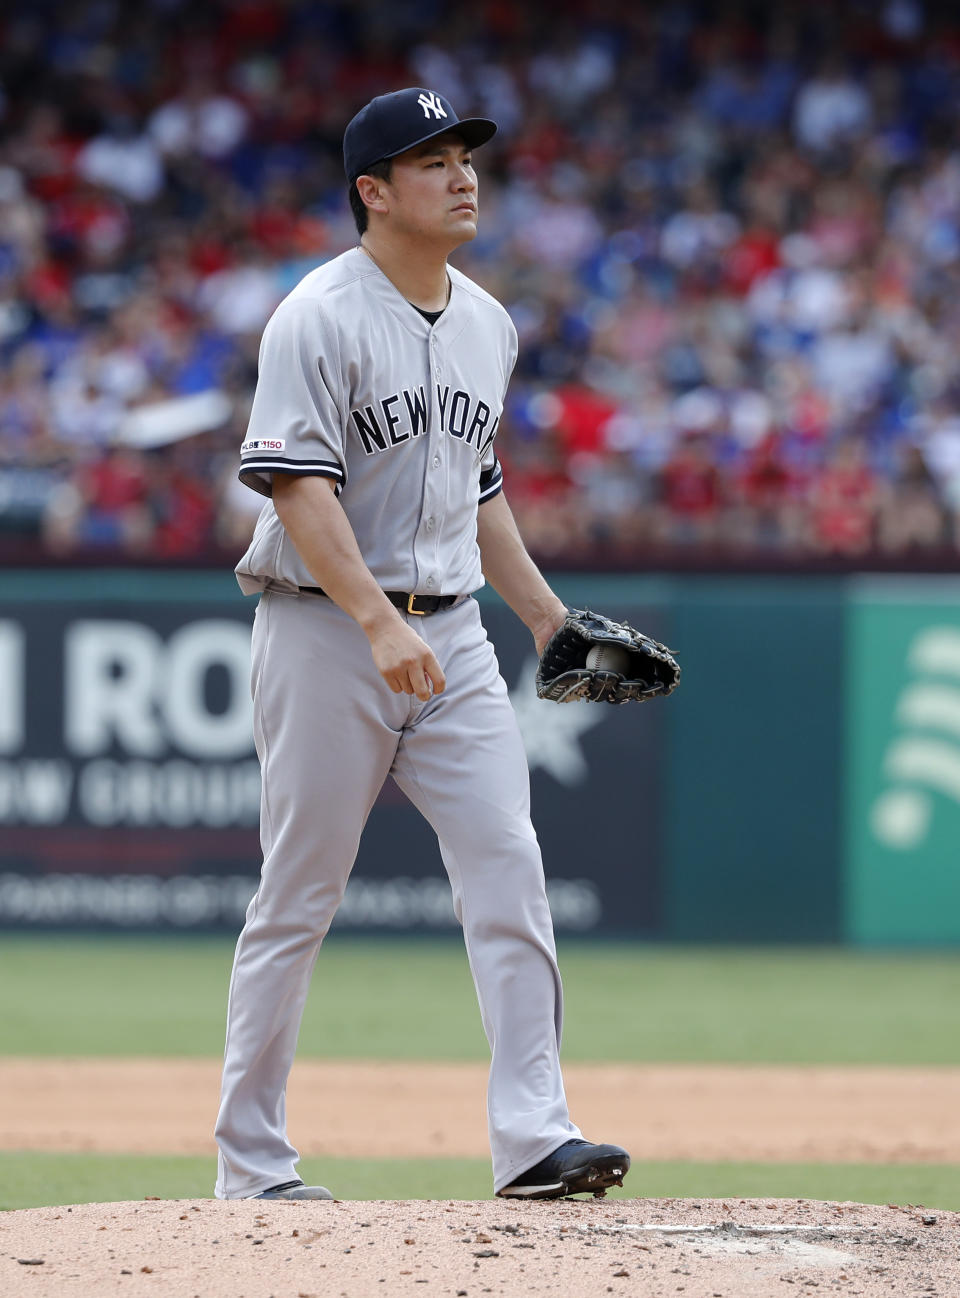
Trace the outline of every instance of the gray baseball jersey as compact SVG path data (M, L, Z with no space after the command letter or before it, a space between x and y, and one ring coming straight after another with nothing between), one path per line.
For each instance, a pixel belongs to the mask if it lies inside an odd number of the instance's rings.
M482 584L477 536L477 506L500 491L501 473L492 447L516 350L516 334L502 306L452 268L450 303L432 327L362 251L355 249L313 273L279 306L264 335L259 380L242 457L241 477L266 495L277 472L331 477L370 571L386 591L465 596L434 616L404 615L437 656L447 689L426 701L391 691L376 669L365 632L331 600L299 589L316 585L269 502L236 574L246 593L262 592L253 630L254 729L262 773L262 875L238 942L230 991L220 1111L218 1198L243 1198L294 1180L298 1155L286 1132L285 1092L313 963L346 887L366 819L386 776L390 774L436 830L493 1054L487 1093L495 1190L580 1132L569 1119L559 1062L562 995L539 849L529 814L529 784L519 728L471 592Z
M466 594L483 585L476 536L476 505L499 492L502 476L493 448L506 388L517 354L516 330L502 306L465 276L450 267L451 300L432 328L361 249L353 249L308 275L277 309L263 336L257 389L242 453L241 480L267 496L274 472L318 475L334 479L366 564L382 588L425 594ZM315 584L269 503L262 512L251 544L236 571L244 593Z

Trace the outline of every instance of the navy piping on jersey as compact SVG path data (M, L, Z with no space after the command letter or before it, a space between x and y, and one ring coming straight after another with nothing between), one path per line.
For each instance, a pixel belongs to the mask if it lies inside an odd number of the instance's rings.
M480 488L479 503L482 503L500 493L503 486L503 476L502 467L496 459L494 465L480 474L479 484Z
M345 482L345 475L341 466L334 462L320 460L296 461L260 457L255 460L245 461L241 466L238 476L245 485L268 497L272 494L268 483L263 481L259 475L279 473L300 476L319 476L335 479L337 496ZM480 473L478 503L491 499L502 490L503 482L502 466L496 459L494 465Z
M338 463L321 460L295 461L261 458L242 463L238 476L245 485L265 496L271 496L270 486L258 475L279 473L300 476L320 476L334 479L337 483L337 495L345 480L345 473Z

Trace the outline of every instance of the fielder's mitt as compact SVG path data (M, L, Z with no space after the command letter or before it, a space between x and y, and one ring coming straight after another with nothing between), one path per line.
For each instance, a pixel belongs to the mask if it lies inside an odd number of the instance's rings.
M668 648L626 624L618 623L589 610L570 609L566 618L544 647L536 673L536 690L540 698L563 703L578 700L613 703L638 702L670 694L679 682L680 669ZM610 665L587 666L590 650L613 645L614 653L598 656L620 661L618 669L613 671Z

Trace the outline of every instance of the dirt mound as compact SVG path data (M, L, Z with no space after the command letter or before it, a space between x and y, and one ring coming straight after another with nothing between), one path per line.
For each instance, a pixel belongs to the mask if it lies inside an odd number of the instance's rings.
M863 1298L917 1292L951 1298L957 1291L960 1214L920 1209L778 1200L628 1200L618 1199L521 1204L513 1201L276 1203L196 1201L152 1201L24 1210L0 1214L0 1293L11 1298L75 1298L120 1294L133 1298L163 1293L175 1298L368 1298L372 1295L547 1295L566 1298L589 1293L673 1298L765 1298L782 1293L855 1294Z

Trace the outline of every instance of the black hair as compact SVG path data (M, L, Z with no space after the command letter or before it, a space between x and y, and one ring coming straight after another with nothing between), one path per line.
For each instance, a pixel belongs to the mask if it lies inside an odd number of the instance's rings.
M348 196L358 233L361 237L368 227L368 213L367 208L359 194L355 180L349 185ZM392 168L392 159L388 158L376 162L365 168L361 174L389 182Z

